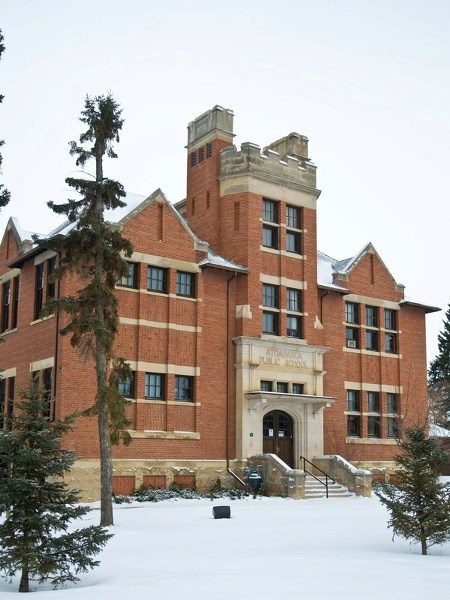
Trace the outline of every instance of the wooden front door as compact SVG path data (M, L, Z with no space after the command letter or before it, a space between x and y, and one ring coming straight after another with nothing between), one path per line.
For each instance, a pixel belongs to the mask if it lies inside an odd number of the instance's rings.
M293 420L288 414L282 411L275 410L265 415L263 421L263 453L271 453L275 454L284 462L292 468L294 467L293 452Z

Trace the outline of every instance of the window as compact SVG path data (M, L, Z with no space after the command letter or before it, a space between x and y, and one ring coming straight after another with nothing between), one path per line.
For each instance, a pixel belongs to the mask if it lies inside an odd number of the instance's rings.
M268 308L277 309L279 308L279 293L277 285L263 284L263 306ZM279 327L279 313L275 312L263 311L263 332L274 335L278 335Z
M304 384L297 383L293 383L292 386L292 393L295 394L304 394Z
M379 411L379 393L377 392L368 392L368 412L373 413L378 413Z
M296 232L288 231L287 230L286 237L286 249L288 252L300 254L300 234Z
M359 390L347 390L347 410L351 412L360 412L360 394Z
M346 327L346 346L349 348L358 348L359 346L359 334L358 336L359 331L357 328L351 327Z
M286 306L288 311L301 312L301 291L296 289L287 288L286 293Z
M399 436L399 420L397 416L393 417L388 417L387 420L387 437L390 438L398 438Z
M293 315L287 315L286 321L287 323L287 337L301 338L301 317Z
M272 385L272 381L262 380L260 383L260 387L261 391L270 392L271 392L273 387Z
M11 328L13 329L17 328L18 318L18 314L19 292L19 277L15 277L13 280L13 290L12 311L12 315Z
M14 376L7 379L8 385L8 394L7 392L8 400L8 404L5 415L6 417L6 430L12 430L13 426L14 401L15 380Z
M273 223L278 223L278 204L276 201L265 199L263 199L263 220Z
M273 308L278 308L279 304L278 303L278 287L274 285L267 284L263 284L263 306Z
M393 393L388 393L387 396L387 413L390 414L397 414L398 412L398 398L397 394Z
M54 274L56 267L56 256L55 256L47 260L47 300L56 298L56 284Z
M286 226L290 228L294 228L299 229L300 227L300 210L298 207L287 205L286 208Z
M138 263L134 263L128 262L127 265L127 274L122 276L118 278L116 283L120 286L133 288L137 288Z
M202 162L204 160L205 156L205 149L204 147L200 147L199 150L199 162Z
M191 152L191 166L193 166L197 164L197 155L196 151L192 151L194 152Z
M42 377L42 384L44 392L45 407L44 416L50 419L52 415L52 368L47 368L43 370Z
M177 295L188 297L195 297L195 274L188 272L177 271L176 282L176 291Z
M283 393L287 394L288 392L288 383L286 382L277 382L277 392L279 393Z
M118 393L124 397L134 398L134 374L129 375L131 376L126 377L118 383Z
M377 307L371 306L366 306L366 326L373 327L377 327L378 325L377 312Z
M345 321L348 323L358 324L359 323L358 312L358 306L356 303L350 302L345 302Z
M11 300L11 281L6 281L2 287L2 299L1 328L1 332L6 332L9 328L9 320Z
M350 437L360 437L360 416L352 415L348 415L347 418L347 435Z
M278 247L278 229L274 227L263 226L263 246L275 249L279 248Z
M279 328L278 327L278 313L274 313L265 311L263 313L263 333L274 335L278 335Z
M366 330L366 348L369 350L374 350L374 351L378 350L378 331Z
M208 142L206 146L206 152L207 158L210 158L212 155L212 143L210 142Z
M40 318L40 314L43 307L44 301L44 263L39 263L41 264L36 265L35 272L35 303L34 318L36 319Z
M395 311L391 309L385 309L385 327L386 329L395 330L396 328L396 311Z
M193 397L193 377L176 375L175 378L175 399L180 401L187 402L192 402L194 398Z
M165 394L165 375L157 373L145 373L145 386L144 393L146 398L157 399L163 399Z
M153 266L148 266L147 273L147 290L163 293L167 293L167 269Z
M391 333L385 333L385 351L388 353L396 353L397 351L396 335Z
M380 438L380 417L376 416L369 416L368 419L368 437Z

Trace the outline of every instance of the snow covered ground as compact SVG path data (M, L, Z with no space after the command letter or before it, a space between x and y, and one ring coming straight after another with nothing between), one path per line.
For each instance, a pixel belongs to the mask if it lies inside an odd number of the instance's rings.
M321 599L408 600L448 596L450 570L450 544L432 548L429 556L421 556L419 547L399 538L392 542L391 530L387 529L387 512L376 498L353 497L344 499L323 499L299 501L277 498L251 498L239 500L183 500L115 505L114 536L100 556L101 565L81 578L79 585L53 591L50 586L37 586L33 598L59 600L176 600L240 600ZM18 580L11 585L2 580L0 584L1 600L17 598ZM231 519L213 519L212 507L225 504L231 507ZM96 525L99 520L98 504L85 520Z

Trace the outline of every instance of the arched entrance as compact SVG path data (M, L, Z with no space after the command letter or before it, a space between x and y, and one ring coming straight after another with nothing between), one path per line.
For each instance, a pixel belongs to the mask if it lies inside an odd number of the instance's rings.
M270 453L275 454L284 462L293 469L294 466L293 445L293 419L285 412L279 410L275 410L266 414L263 419L263 453Z

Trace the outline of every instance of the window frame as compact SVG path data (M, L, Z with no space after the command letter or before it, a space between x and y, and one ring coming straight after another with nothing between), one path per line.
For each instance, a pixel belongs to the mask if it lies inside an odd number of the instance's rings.
M132 289L138 289L138 274L139 268L138 270L139 263L134 262L130 261L125 261L127 266L128 271L126 275L120 276L117 278L116 285L127 288Z
M354 302L345 301L345 322L351 324L359 325L359 305Z
M275 224L279 224L279 205L278 201L269 199L267 198L263 198L263 202L262 219L266 222Z
M366 349L369 350L374 351L378 351L379 344L378 339L379 335L377 330L366 330L366 336L365 334L366 342Z
M176 295L180 297L192 298L196 298L196 274L192 272L187 271L183 271L177 270L176 275Z
M135 373L131 371L131 374L118 382L117 386L117 390L119 394L125 398L135 398Z
M287 231L286 234L286 251L292 253L301 254L301 237L299 232Z
M174 395L174 399L179 402L194 403L194 376L179 375L175 375Z
M346 389L347 401L347 411L350 412L361 413L361 397L360 390L350 389Z
M168 294L168 268L160 267L152 265L147 265L147 291L155 292L164 294ZM151 276L155 272L162 275L162 278ZM155 283L157 285L152 285Z
M301 229L300 207L295 206L287 204L286 207L286 227L296 229Z
M164 400L166 392L165 387L166 379L164 373L150 372L146 372L144 379L144 398L152 400Z
M262 236L262 245L266 248L278 249L279 245L279 241L278 228L273 226L263 225Z
M387 329L391 331L395 331L397 328L397 324L396 311L395 310L386 308L384 311L384 325L385 329Z
M374 327L374 328L378 327L378 307L370 305L366 305L365 308L365 325L368 327Z

